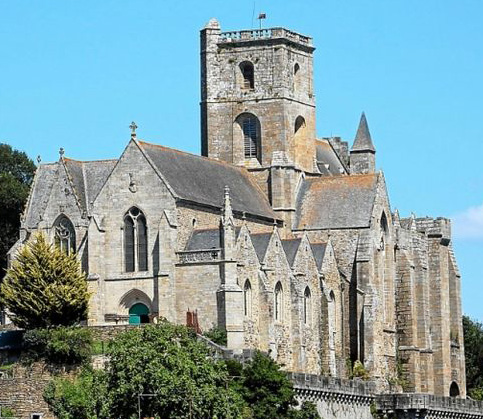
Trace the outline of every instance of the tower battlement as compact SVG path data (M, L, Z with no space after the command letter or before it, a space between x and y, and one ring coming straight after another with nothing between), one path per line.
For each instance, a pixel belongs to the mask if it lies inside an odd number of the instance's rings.
M287 40L304 46L313 47L312 42L312 38L287 29L280 27L250 30L233 31L221 32L219 43L235 43L250 41L281 40Z

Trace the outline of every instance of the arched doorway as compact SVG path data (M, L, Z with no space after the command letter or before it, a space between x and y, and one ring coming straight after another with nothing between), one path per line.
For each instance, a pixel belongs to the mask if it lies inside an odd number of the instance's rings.
M459 387L458 386L456 382L452 382L450 388L450 397L459 397L460 395Z
M140 324L149 323L149 310L147 306L145 304L141 303L135 303L129 310L129 324Z

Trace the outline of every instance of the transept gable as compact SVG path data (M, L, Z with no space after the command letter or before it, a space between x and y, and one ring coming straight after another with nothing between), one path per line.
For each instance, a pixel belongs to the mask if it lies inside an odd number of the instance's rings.
M149 218L148 223L152 225L158 225L159 218L163 216L165 210L175 211L175 203L174 198L169 188L146 157L135 139L131 139L101 188L93 204L92 214L100 219L105 218L107 223L107 218L116 217L121 223L124 213L131 207L137 207Z

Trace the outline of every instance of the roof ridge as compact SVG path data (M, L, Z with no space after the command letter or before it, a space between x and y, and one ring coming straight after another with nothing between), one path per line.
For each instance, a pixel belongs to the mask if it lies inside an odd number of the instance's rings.
M64 157L64 160L69 161L80 163L85 163L104 162L110 162L117 161L119 160L115 158L111 159L107 159L91 160L81 160L73 159L68 157Z
M141 145L145 144L146 145L154 147L172 151L178 153L183 154L219 164L225 166L240 170L241 171L247 171L245 167L226 162L205 156L184 151L158 144L152 143L138 139L137 142Z

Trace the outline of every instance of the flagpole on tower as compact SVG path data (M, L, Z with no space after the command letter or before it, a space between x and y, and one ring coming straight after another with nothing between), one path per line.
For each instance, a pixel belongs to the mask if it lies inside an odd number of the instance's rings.
M258 17L259 23L259 27L261 31L262 28L262 20L266 19L266 14L261 12Z

